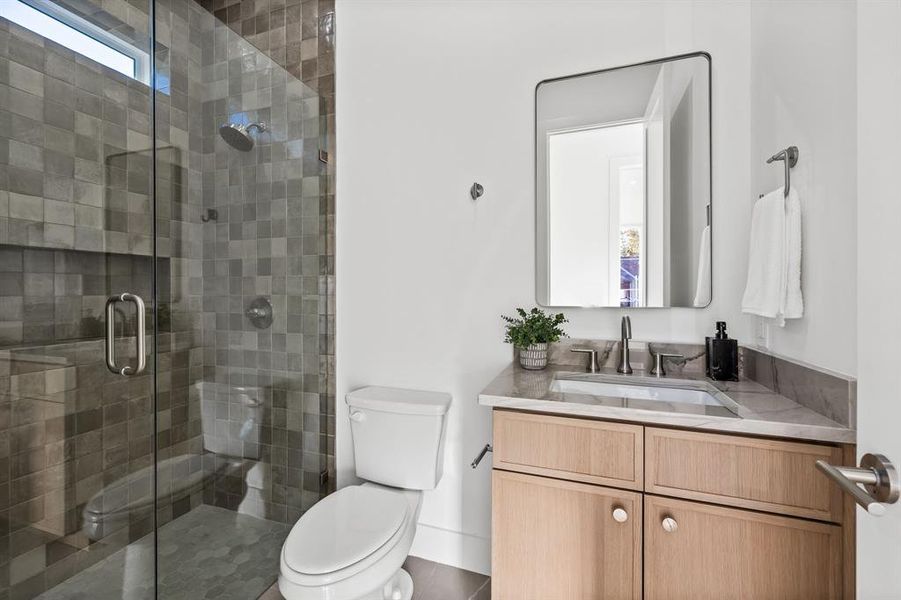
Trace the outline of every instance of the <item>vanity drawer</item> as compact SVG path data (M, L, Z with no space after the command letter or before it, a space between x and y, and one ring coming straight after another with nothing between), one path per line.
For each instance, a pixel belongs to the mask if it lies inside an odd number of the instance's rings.
M816 469L815 462L821 458L833 464L842 464L842 450L837 447L654 428L647 427L645 432L646 444L646 492L841 523L842 517L842 492Z
M643 489L643 430L642 426L572 418L494 410L494 441L493 464L495 468L635 490Z

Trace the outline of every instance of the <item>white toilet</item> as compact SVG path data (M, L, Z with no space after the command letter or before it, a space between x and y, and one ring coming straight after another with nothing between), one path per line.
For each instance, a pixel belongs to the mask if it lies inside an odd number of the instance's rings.
M401 568L412 545L424 490L434 489L442 476L446 417L451 400L449 394L378 387L367 387L349 393L346 399L349 409L357 475L368 483L346 487L323 499L300 518L287 537L281 552L279 588L285 600L410 600L413 590L412 578Z

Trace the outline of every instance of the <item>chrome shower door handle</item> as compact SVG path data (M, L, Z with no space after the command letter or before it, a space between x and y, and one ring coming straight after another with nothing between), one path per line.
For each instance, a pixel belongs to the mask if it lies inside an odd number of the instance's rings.
M114 373L125 376L134 376L142 373L146 367L146 326L145 303L140 296L126 292L118 295L112 296L107 300L105 311L106 315L106 336L105 345L106 363L109 370ZM137 363L135 367L129 366L119 367L116 362L115 351L115 324L116 316L115 305L119 302L131 302L135 305L137 325L135 334L136 338L136 355Z

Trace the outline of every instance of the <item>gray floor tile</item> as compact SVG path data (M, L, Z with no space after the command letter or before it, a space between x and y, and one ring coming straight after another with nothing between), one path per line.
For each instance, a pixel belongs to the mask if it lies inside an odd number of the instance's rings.
M163 526L159 533L159 598L166 600L197 600L207 598L219 600L250 600L256 598L277 579L281 546L290 528L285 524L264 520L216 507L203 505ZM151 600L153 596L153 536L147 536L67 580L40 596L40 600Z

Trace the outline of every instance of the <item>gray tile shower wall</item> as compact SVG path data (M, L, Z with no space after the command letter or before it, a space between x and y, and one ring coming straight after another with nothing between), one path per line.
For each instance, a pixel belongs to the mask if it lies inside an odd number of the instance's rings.
M93 251L150 254L152 237L149 224L150 154L127 156L129 150L150 148L149 89L143 84L102 66L14 24L0 18L0 82L4 108L0 122L0 155L3 165L3 185L0 194L0 243Z
M0 20L0 334L0 524L0 597L31 598L148 532L151 524L146 484L153 472L153 444L158 450L158 523L165 523L206 502L289 523L328 490L320 475L334 470L334 295L332 163L325 167L317 157L335 113L330 68L316 68L317 59L293 70L327 92L325 96L293 79L193 1L157 0L155 54L159 86L156 94L156 262L152 256L150 91L141 83L101 67L19 27ZM98 320L106 295L127 290L150 297L149 274L155 267L159 281L159 327L155 433L150 373L127 380L106 371ZM79 15L147 50L148 2L124 0L59 0ZM270 127L249 154L225 146L216 129L231 119L265 120ZM83 511L92 498L125 508L125 519L95 540L84 531ZM249 299L267 295L276 309L272 328L257 331L243 314ZM300 19L329 25L313 31L320 52L333 43L333 21L305 2ZM121 337L119 355L133 354L134 338ZM122 320L122 331L131 331L132 321Z
M324 168L318 157L320 130L318 95L245 40L220 24L203 33L203 77L206 92L202 110L203 150L203 208L209 219L203 226L203 366L204 378L203 401L211 395L216 398L204 406L204 439L223 450L206 456L206 467L217 472L232 458L247 459L247 466L224 477L209 478L204 501L271 519L292 521L323 496L320 474L330 469L327 421L321 418L320 369L320 258L325 250L319 222ZM265 131L253 131L254 146L245 152L230 145L217 132L224 123L265 123ZM272 303L272 325L258 330L245 314L247 307L258 297ZM215 413L228 416L228 423L221 422L207 438L208 421ZM254 441L236 439L243 429Z
M201 112L199 21L210 17L185 2L157 2L159 42L157 49L158 67L169 85L157 92L157 237L159 260L152 260L150 91L147 86L97 64L0 18L0 285L0 524L0 597L31 598L152 530L151 490L154 440L160 457L158 519L162 524L203 503L201 485L180 485L202 475L201 409L192 385L202 377L200 308L202 251L201 226L200 124L188 118ZM130 291L151 299L151 272L159 276L160 326L156 400L158 429L153 429L152 373L126 379L107 371L101 338L103 304L110 293ZM105 0L66 0L65 4L98 26L124 34L139 47L147 48L148 3ZM123 519L89 528L83 512L92 501L117 509ZM133 356L134 338L121 337L117 344L120 357ZM121 333L134 331L133 315L126 309L118 327Z
M0 245L0 347L19 345L37 345L100 338L104 331L103 311L110 289L128 290L145 298L151 298L151 279L154 265L151 258L137 255L118 255L88 252L25 248L18 246ZM128 319L119 321L120 333L134 330L133 314L129 314ZM163 260L159 267L164 274L168 265ZM160 278L167 284L168 278Z
M319 387L321 410L318 418L326 424L330 475L328 487L334 489L335 383L335 297L334 258L335 254L334 221L335 210L334 177L337 164L335 141L335 117L334 54L336 30L334 0L195 0L220 21L266 54L277 64L318 94L320 125L318 147L327 151L328 161L325 171L320 177L319 235L324 238L324 251L320 254L319 281Z

